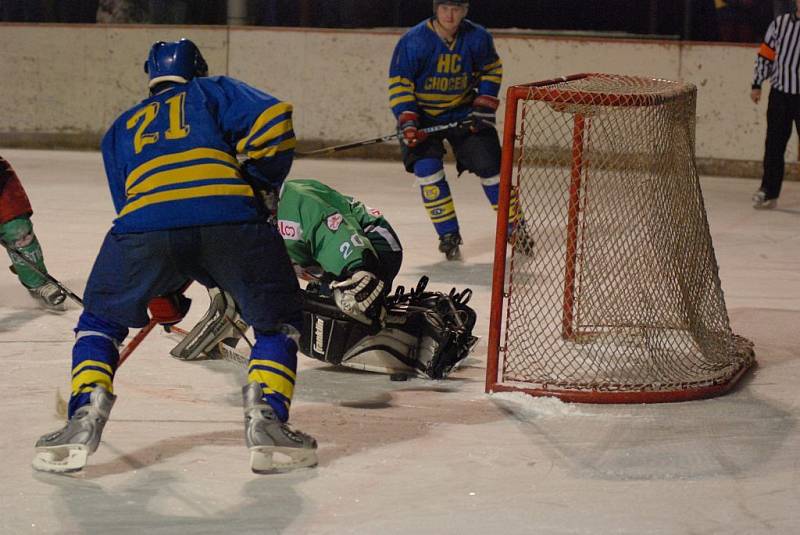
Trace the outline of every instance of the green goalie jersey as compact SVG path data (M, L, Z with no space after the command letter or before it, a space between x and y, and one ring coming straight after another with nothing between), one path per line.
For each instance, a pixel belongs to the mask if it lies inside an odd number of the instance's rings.
M367 207L361 202L342 194L318 181L309 179L284 181L278 204L278 226L292 261L302 267L319 266L326 272L338 277L344 272L352 272L379 259L382 252L401 251L401 246L395 233L379 210Z

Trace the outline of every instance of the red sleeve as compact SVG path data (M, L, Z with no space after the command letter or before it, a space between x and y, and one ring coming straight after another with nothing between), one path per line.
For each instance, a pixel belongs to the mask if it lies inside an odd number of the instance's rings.
M19 179L13 169L7 161L0 157L0 224L22 216L30 216L32 213L32 207Z

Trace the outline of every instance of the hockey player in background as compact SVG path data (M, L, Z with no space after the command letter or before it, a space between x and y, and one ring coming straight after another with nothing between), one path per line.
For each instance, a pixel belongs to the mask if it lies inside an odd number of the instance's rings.
M486 196L496 210L498 202L501 149L495 126L495 114L500 102L497 97L502 79L502 63L495 49L492 36L482 27L466 19L469 4L468 0L433 0L434 16L422 22L404 34L394 50L389 71L389 93L390 105L401 134L403 159L406 170L416 176L425 207L439 237L439 249L450 260L459 258L462 241L454 204L443 167L444 139L449 142L454 152L459 175L464 171L470 171L479 177ZM461 121L462 126L427 136L421 128ZM512 198L509 217L510 225L518 220L516 199Z
M253 471L260 472L316 465L316 440L286 425L295 382L297 337L301 319L301 293L278 229L261 218L250 181L276 189L289 172L296 142L291 122L292 106L230 77L207 77L207 64L194 43L185 39L176 42L155 42L144 65L149 77L150 96L120 116L104 136L101 148L117 217L101 248L85 289L85 309L78 322L72 360L72 387L66 427L38 439L33 467L39 470L61 472L80 470L97 447L114 402L113 381L119 357L118 348L131 328L148 324L148 305L156 321L169 325L180 320L189 305L180 292L190 279L232 294L247 322L254 326L256 340L249 363L248 382L243 391L246 442ZM237 153L248 158L240 165Z
M42 274L47 272L41 247L33 230L31 219L33 211L28 198L17 175L9 162L0 156L0 238L5 243L15 248L24 255L29 262L36 266L36 269L13 253L9 252L12 263L12 270L29 293L46 309L59 312L65 310L64 302L66 295L59 287L46 279Z

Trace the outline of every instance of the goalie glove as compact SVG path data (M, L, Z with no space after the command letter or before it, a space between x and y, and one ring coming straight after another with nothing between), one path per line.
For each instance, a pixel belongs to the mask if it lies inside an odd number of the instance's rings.
M384 283L373 274L364 270L356 272L348 278L342 281L332 283L330 286L333 291L334 301L342 312L360 322L370 325L375 320L382 322L385 315L385 311L382 301Z
M473 133L484 128L495 128L496 124L496 112L500 103L500 99L487 95L480 95L472 101L472 110L469 116L472 123L469 128Z

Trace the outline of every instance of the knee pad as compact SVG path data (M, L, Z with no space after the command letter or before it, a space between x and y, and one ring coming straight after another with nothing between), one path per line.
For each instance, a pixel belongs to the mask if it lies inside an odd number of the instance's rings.
M422 186L433 184L445 179L445 175L442 161L434 158L425 158L416 162L414 166L414 173L417 178L417 183Z

